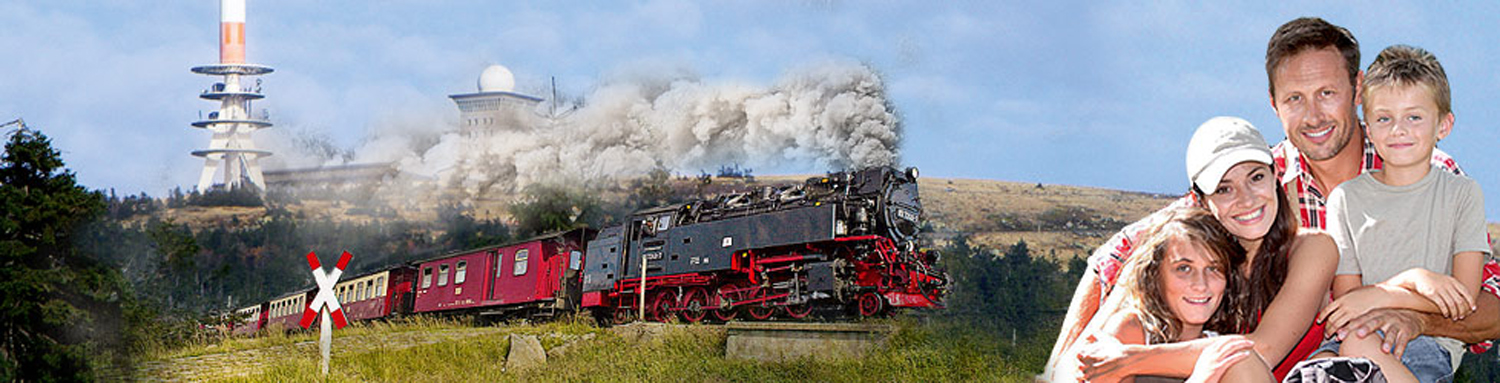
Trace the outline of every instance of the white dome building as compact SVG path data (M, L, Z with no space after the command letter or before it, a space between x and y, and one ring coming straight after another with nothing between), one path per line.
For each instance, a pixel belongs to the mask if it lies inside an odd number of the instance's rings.
M517 113L531 113L543 99L538 97L515 93L515 79L513 73L506 67L499 65L490 65L482 71L477 80L477 93L449 95L460 110L460 130L466 137L486 133L519 128L515 117Z
M482 93L485 92L513 92L515 83L513 73L505 67L497 64L490 66L483 70L478 79L478 91Z

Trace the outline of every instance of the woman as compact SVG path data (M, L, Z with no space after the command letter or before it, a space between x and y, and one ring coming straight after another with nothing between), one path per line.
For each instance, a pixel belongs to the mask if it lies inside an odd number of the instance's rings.
M1248 281L1247 288L1231 292L1233 304L1222 309L1227 319L1218 330L1244 335L1254 343L1254 349L1260 358L1274 365L1290 357L1300 360L1311 347L1299 348L1297 355L1292 352L1301 342L1315 347L1322 331L1309 331L1316 313L1325 301L1338 258L1337 250L1332 238L1318 230L1300 228L1284 191L1278 184L1270 151L1259 131L1242 119L1217 116L1199 127L1189 144L1187 161L1192 203L1208 209L1247 252L1247 262L1235 270ZM1195 362L1211 343L1206 341L1190 341L1158 345L1113 347L1095 343L1092 347L1071 347L1060 343L1060 348L1083 351L1058 355L1055 361L1078 359L1088 380L1111 380L1132 375L1188 376ZM1282 376L1297 360L1287 360L1275 371ZM1093 328L1106 318L1094 314L1086 328Z
M1150 345L1201 339L1209 335L1206 326L1222 327L1235 320L1219 309L1236 303L1226 301L1225 292L1243 289L1243 276L1230 270L1244 263L1245 252L1211 213L1201 208L1188 207L1167 210L1149 232L1141 250L1126 263L1118 286L1120 293L1113 296L1104 309L1106 321L1089 335L1091 343ZM1271 379L1269 368L1261 361L1241 367L1240 361L1250 357L1250 342L1240 337L1224 337L1210 341L1217 345L1216 352L1205 352L1200 359L1201 368L1196 368L1189 382L1211 382L1226 378L1231 381L1265 381ZM1063 367L1055 370L1060 374L1049 378L1054 381L1077 379L1078 368ZM1122 381L1134 381L1135 377L1124 377Z

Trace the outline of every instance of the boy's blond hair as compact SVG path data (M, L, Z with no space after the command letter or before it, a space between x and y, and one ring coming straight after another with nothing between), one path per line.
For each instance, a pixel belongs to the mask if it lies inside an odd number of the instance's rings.
M1451 99L1449 83L1444 70L1435 55L1423 49L1406 45L1393 45L1382 50L1372 62L1365 74L1363 96L1367 101L1373 89L1396 85L1402 86L1423 85L1432 93L1440 115L1451 114Z

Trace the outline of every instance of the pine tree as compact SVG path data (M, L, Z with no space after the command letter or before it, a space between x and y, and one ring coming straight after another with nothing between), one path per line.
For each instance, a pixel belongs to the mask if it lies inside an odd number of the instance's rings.
M66 169L59 153L44 134L24 127L9 135L0 164L0 381L87 380L92 374L90 355L98 352L94 347L119 333L105 330L91 323L118 319L120 310L121 280L113 270L75 252L70 239L76 228L103 213L104 201L101 193L89 191L77 184L74 174Z

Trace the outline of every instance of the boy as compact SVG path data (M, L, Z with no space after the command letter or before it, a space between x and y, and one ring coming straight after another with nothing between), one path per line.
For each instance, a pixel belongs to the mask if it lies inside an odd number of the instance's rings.
M1382 171L1363 174L1339 186L1328 196L1328 228L1339 248L1340 259L1333 285L1334 300L1318 317L1336 328L1367 311L1383 307L1398 307L1438 313L1457 320L1474 311L1474 299L1480 288L1482 264L1490 251L1485 228L1482 193L1475 180L1434 169L1430 162L1436 143L1450 133L1454 122L1447 78L1435 56L1421 49L1397 44L1382 51L1371 64L1364 79L1363 108L1368 137L1385 163ZM1377 336L1357 337L1327 342L1315 358L1337 349L1342 356L1365 357L1378 364L1390 382L1428 382L1450 379L1462 355L1462 343L1450 338L1419 337L1409 342L1403 356L1395 356L1381 350L1381 340Z

